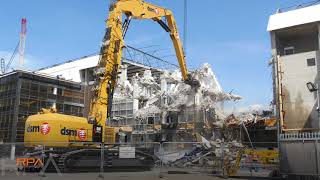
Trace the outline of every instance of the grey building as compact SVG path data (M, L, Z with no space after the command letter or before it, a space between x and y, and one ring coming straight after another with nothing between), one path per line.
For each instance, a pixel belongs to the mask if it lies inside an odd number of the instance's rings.
M26 118L31 115L36 114L43 108L56 107L59 113L78 116L83 116L84 103L83 92L81 85L74 82L60 79L46 75L25 71L17 70L0 76L0 142L23 142L25 125Z
M310 93L306 85L307 82L319 83L318 71L319 65L319 33L320 25L318 21L309 23L276 29L270 29L272 48L272 55L274 60L274 72L275 76L274 87L274 99L283 107L278 107L277 111L282 117L282 130L287 131L298 131L304 129L315 129L319 128L319 118L316 109L317 104L316 101L316 93Z
M320 58L319 54L320 40L320 5L309 4L305 4L289 10L278 10L276 14L270 16L269 20L268 29L271 39L272 57L274 97L275 110L278 120L278 133L280 156L280 172L285 175L304 176L318 176L320 171L319 166L320 162L319 159L318 140L320 140L320 136L319 132L320 126L318 106L318 91L310 92L306 84L310 82L316 85L320 83L318 74L320 66Z

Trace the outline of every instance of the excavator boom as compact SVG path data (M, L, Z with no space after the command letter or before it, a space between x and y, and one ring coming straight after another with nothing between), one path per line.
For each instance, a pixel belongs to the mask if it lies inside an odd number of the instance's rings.
M109 14L106 26L106 32L102 43L101 54L96 73L96 77L94 91L94 96L91 103L89 118L89 122L104 127L106 126L106 122L110 116L113 93L117 78L118 71L121 63L122 49L124 46L124 37L128 28L129 23L131 19L151 19L157 22L170 34L179 64L183 79L187 82L189 78L183 50L175 20L171 11L167 9L145 2L142 0L117 0L116 2L110 5ZM123 22L121 16L126 15L127 19ZM161 20L165 17L167 23ZM104 143L104 136L102 140Z

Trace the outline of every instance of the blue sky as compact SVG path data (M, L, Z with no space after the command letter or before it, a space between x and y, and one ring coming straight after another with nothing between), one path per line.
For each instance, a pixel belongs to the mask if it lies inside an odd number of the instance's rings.
M270 58L270 44L269 35L266 29L269 15L273 14L277 8L286 7L304 2L303 0L244 0L240 1L232 0L188 0L187 65L193 69L206 62L210 63L220 82L225 91L231 91L244 97L244 99L236 105L240 108L253 104L259 104L268 105L272 99L271 68L267 65ZM76 0L47 0L43 1L35 0L6 0L1 3L0 10L0 56L8 59L19 39L20 19L25 16L27 20L26 66L30 69L35 69L98 52L104 32L109 0L92 0L88 1ZM126 40L127 44L138 48L153 45L155 49L145 49L151 51L157 49L165 49L155 55L162 56L172 55L174 51L169 37L157 23L150 21L132 21ZM148 0L151 2L169 8L174 12L182 38L183 28L183 0ZM176 62L173 56L165 58L169 61Z

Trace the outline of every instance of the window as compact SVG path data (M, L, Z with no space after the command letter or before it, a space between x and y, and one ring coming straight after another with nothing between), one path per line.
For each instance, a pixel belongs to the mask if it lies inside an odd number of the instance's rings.
M39 85L35 83L31 83L31 88L30 86L31 91L38 92L38 89Z
M315 66L316 64L315 58L309 58L311 59L307 59L307 66Z
M57 93L59 95L63 96L64 95L63 90L64 89L58 88Z
M294 47L292 46L288 47L285 47L284 50L284 55L289 55L294 54Z

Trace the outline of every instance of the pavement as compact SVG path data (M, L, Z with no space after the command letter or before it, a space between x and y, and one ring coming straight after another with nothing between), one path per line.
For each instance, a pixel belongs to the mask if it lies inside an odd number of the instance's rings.
M14 161L0 161L0 180L63 180L70 180L74 179L79 180L104 179L127 180L151 180L155 179L168 180L209 180L207 179L214 180L225 179L214 175L210 175L208 170L200 169L172 168L174 167L166 168L156 168L150 171L128 172L108 172L102 173L103 177L99 177L100 173L99 172L93 173L94 172L82 173L65 173L61 174L55 173L51 171L51 173L45 173L42 177L36 172L32 173L16 172L16 165ZM249 174L249 170L239 170L238 174L242 177L248 177L252 176L256 178L250 178L255 179L259 177L262 179L261 177L267 177L270 172L261 170L257 171L258 172L252 171ZM248 179L246 178L236 178L239 179Z
M155 179L168 180L216 180L224 179L218 177L202 174L161 174L154 172L140 172L120 173L104 173L103 176L105 177L99 177L99 173L83 173L69 174L65 174L59 175L55 173L48 173L44 175L46 176L41 176L37 173L16 174L12 172L7 172L7 173L0 175L0 180L56 180L74 180L72 179L80 180L103 179L126 180L151 180Z

